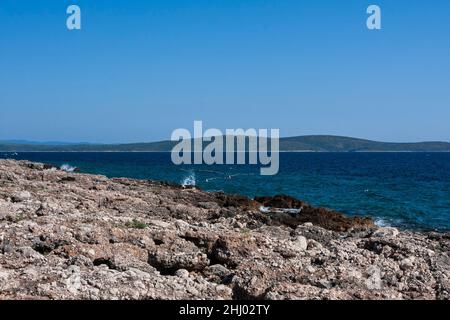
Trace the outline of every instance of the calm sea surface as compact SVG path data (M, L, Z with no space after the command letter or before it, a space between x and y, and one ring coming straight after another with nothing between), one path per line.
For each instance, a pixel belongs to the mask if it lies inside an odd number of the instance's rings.
M169 153L29 153L9 154L1 153L0 158L22 159L79 168L81 172L100 174L110 177L125 177L141 179L163 180L183 184L194 184L207 191L221 191L244 194L248 196L286 194L306 201L314 205L332 208L351 215L371 216L380 224L389 225L411 229L450 231L450 153L281 153L280 158L280 173L275 176L259 176L259 166L241 165L232 166L226 165L175 166L171 162Z

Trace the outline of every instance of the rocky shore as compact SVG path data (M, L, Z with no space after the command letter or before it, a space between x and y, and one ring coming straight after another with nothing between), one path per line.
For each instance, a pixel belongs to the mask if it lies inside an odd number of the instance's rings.
M315 208L299 200L284 196L251 199L219 193L208 193L196 189L149 181L141 181L123 178L109 179L103 176L66 172L48 165L22 161L0 160L0 299L448 299L450 290L450 234L399 231L393 228L377 228L370 219L346 217L340 213L322 208Z

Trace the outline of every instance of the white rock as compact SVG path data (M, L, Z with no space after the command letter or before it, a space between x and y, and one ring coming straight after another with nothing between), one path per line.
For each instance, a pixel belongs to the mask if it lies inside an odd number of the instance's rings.
M308 240L308 245L309 249L315 249L321 251L324 249L322 244L315 240L311 239Z
M164 228L168 228L172 225L168 223L160 220L150 220L149 223L151 225L157 226L166 229Z
M366 271L369 277L366 279L365 283L367 287L367 289L372 290L378 290L382 289L382 287L381 270L376 266L371 266Z
M18 250L24 258L31 259L40 260L44 260L45 258L44 256L30 247L22 247L18 249Z
M396 228L390 227L383 227L378 229L371 235L374 237L396 237L399 233L399 232Z
M308 272L311 273L315 273L316 271L316 269L314 267L310 266L308 266L307 269Z
M0 270L0 283L5 283L8 279L10 275L10 272L6 271L4 271Z
M175 272L175 276L182 278L188 278L189 276L189 271L188 271L185 269L180 269Z
M232 289L224 285L217 285L215 288L217 292L219 292L221 294L229 296L232 295Z
M307 249L308 243L307 239L303 236L298 236L293 242L294 246L301 251L305 251Z
M413 268L414 264L414 257L404 258L400 263L400 268L403 270L405 270Z
M12 201L15 202L23 202L31 199L31 193L27 191L19 191L21 192L14 193L12 196Z

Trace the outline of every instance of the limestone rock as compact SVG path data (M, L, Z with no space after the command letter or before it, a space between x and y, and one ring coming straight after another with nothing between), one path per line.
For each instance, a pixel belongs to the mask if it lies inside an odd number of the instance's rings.
M382 227L375 231L372 235L374 237L396 237L399 233L398 229L391 227Z
M265 197L253 199L221 193L210 193L160 182L142 181L124 178L110 179L103 176L66 172L51 166L24 161L0 160L0 299L292 299L450 299L450 236L444 234L401 231L393 228L377 228L370 219L348 217L336 211L316 207L287 196ZM261 206L271 207L262 213Z
M31 193L27 191L18 191L13 194L11 198L12 202L23 202L31 199Z

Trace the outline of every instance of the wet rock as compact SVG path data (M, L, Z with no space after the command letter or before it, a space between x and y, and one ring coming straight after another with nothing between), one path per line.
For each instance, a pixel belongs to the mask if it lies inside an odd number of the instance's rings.
M307 204L294 198L289 196L283 195L277 195L273 197L255 197L255 199L254 200L260 203L265 207L281 208L285 209L289 209L302 208L302 207Z
M273 197L258 197L254 199L263 206L267 207L294 210L292 209L297 209L297 214L292 211L288 211L274 212L268 211L265 218L259 217L260 219L264 219L268 223L278 225L285 225L295 229L297 226L308 223L331 230L340 232L352 230L358 230L362 229L375 228L375 224L370 218L352 217L347 217L341 213L323 208L317 208L291 197L280 195Z

